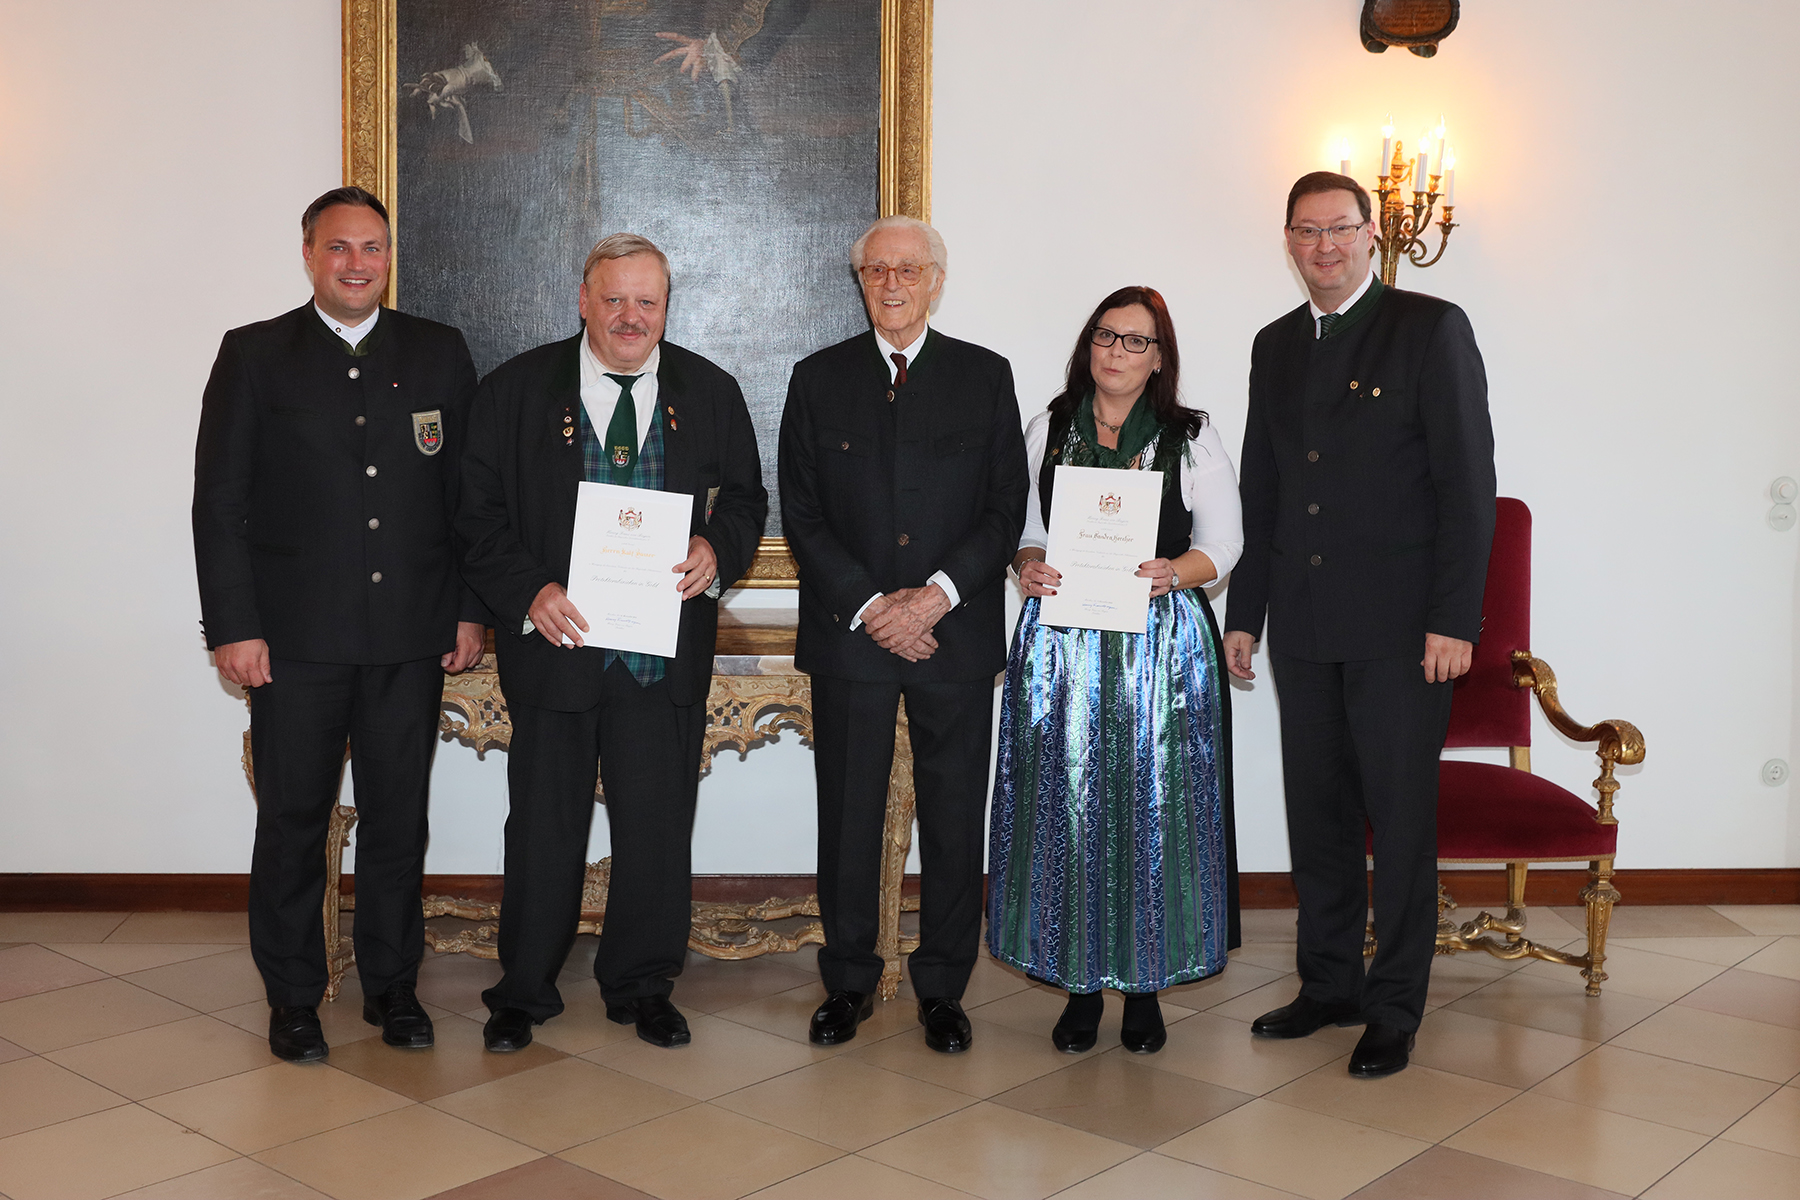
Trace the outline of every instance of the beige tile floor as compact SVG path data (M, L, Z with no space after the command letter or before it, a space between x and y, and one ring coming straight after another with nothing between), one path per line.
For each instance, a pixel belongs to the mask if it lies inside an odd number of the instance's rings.
M479 991L497 976L496 964L463 957L429 959L418 990L438 1023L433 1051L388 1049L362 1021L355 979L322 1015L334 1048L326 1065L280 1064L265 1049L266 1014L240 914L0 914L0 1200L162 1197L171 1200L618 1198L980 1197L1005 1200L1195 1197L1429 1198L1767 1197L1800 1195L1800 906L1620 909L1605 995L1593 1001L1568 969L1469 956L1436 959L1428 1013L1411 1069L1385 1081L1355 1082L1343 1070L1357 1031L1332 1029L1296 1043L1251 1040L1248 1021L1294 994L1292 912L1246 913L1247 944L1220 978L1168 992L1169 1045L1159 1056L1131 1057L1119 1047L1114 996L1095 1052L1062 1056L1047 1041L1061 996L984 959L967 993L976 1048L952 1058L925 1049L908 999L882 1005L851 1045L823 1050L805 1042L806 1019L821 996L810 953L734 964L695 958L675 989L695 1032L691 1048L657 1051L606 1020L589 973L594 939L580 938L561 981L569 1007L524 1054L492 1057L481 1050ZM1570 945L1578 912L1544 910L1532 932Z

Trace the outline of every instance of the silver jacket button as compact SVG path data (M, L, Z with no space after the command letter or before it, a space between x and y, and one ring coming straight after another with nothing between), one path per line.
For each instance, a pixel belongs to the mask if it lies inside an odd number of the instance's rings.
M368 465L365 470L368 477L375 477L378 473L378 468L374 465Z
M382 574L380 571L372 572L371 579L371 583L379 584L382 580Z
M370 518L367 523L369 529L374 530L378 529L380 525L380 522L378 518Z
M348 371L348 377L353 380L360 378L360 369L356 367L351 367Z

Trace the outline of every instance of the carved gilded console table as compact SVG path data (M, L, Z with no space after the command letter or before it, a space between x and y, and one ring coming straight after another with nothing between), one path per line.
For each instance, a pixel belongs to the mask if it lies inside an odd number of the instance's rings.
M779 611L764 621L722 611L701 765L703 777L720 751L735 749L740 759L790 729L809 745L812 734L810 681L793 666L794 628L791 614ZM917 939L900 935L900 913L917 910L918 898L902 896L902 880L910 848L915 799L905 705L901 705L883 846L878 950L886 964L880 985L881 997L891 1000L898 992L901 957L916 948ZM819 914L816 894L744 904L694 902L689 948L714 958L742 960L824 941L822 925L816 919L787 934L767 927L764 922ZM495 665L491 638L477 666L445 681L440 730L478 751L509 747L512 730ZM354 898L340 895L342 854L358 815L352 806L335 807L327 840L327 872L323 916L330 976L326 999L336 998L344 972L354 963L352 940L339 934L340 911L354 909ZM498 903L434 895L423 898L425 917L453 916L482 923L448 937L427 929L426 942L437 953L468 953L490 959L497 957ZM610 859L589 864L578 933L598 933L605 918ZM252 775L248 731L243 759L247 776Z

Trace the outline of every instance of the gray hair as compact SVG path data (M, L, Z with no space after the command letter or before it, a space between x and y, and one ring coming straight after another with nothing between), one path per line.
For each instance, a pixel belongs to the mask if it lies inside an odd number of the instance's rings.
M648 254L655 257L663 269L666 289L672 284L669 262L665 254L649 239L635 233L617 232L602 239L590 251L585 261L581 276L584 283L594 268L601 262L625 258L640 254Z
M922 234L940 279L947 274L947 249L943 238L933 226L914 217L898 214L880 218L871 224L851 245L850 260L853 270L860 272L864 264L866 243L873 234L884 229L904 229ZM942 292L931 301L930 310L935 314Z

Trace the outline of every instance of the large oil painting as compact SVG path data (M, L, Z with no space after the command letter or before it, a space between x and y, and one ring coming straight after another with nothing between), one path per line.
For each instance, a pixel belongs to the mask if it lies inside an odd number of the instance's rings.
M789 370L798 358L868 327L847 261L847 245L875 215L896 210L926 216L929 3L892 0L345 0L346 179L371 187L394 205L398 243L395 302L401 309L461 327L482 373L530 347L575 333L580 265L596 239L622 229L647 235L669 254L673 280L667 337L718 362L741 382L759 435L767 482L775 501L775 441ZM780 533L777 499L767 532Z

